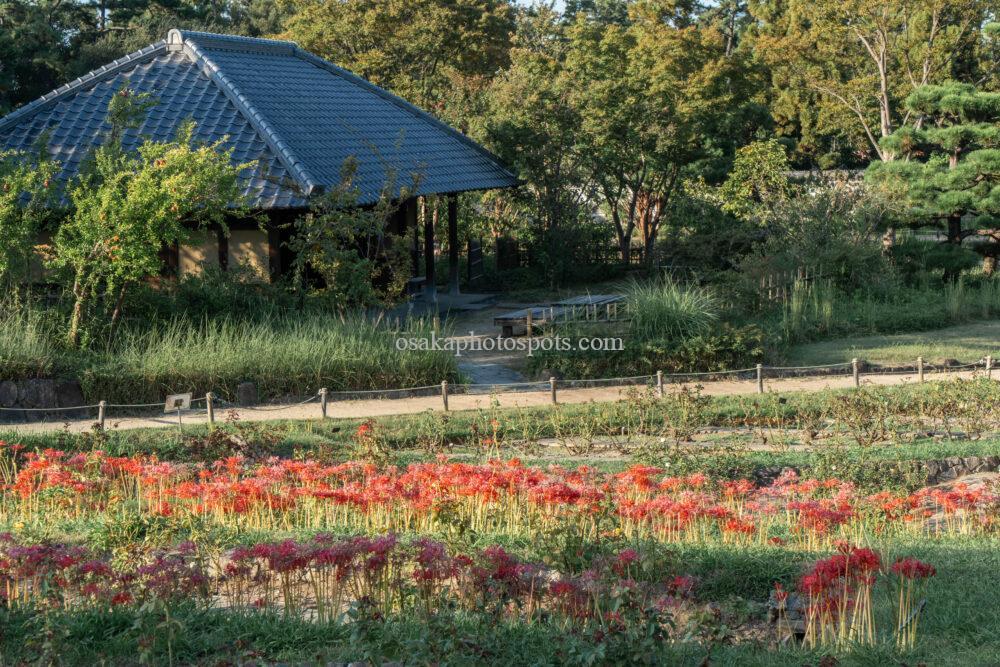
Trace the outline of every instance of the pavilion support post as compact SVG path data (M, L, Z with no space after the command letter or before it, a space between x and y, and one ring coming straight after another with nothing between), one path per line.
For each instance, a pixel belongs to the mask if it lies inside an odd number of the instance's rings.
M420 216L423 208L416 200L412 200L408 203L407 220L407 226L412 220L411 259L413 276L417 278L420 274L420 257L421 253L420 232Z
M434 252L435 246L433 217L429 214L426 197L421 197L419 212L423 222L424 228L425 284L425 294L428 301L437 302L437 294L435 280L435 259Z
M456 295L460 294L459 285L459 255L460 249L458 241L458 198L457 194L452 194L448 196L448 234L449 256L449 294Z

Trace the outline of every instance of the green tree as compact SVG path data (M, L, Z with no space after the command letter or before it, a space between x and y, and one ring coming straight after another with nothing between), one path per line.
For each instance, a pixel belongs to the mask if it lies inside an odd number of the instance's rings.
M734 162L733 168L727 179L720 188L724 211L743 220L752 219L762 224L767 223L775 206L789 198L792 189L787 174L789 166L785 149L776 139L752 143L738 150Z
M910 94L905 103L908 112L919 119L917 126L900 128L882 141L883 149L906 159L869 166L867 179L901 195L915 224L942 224L946 226L948 242L957 245L970 236L979 235L1000 240L1000 171L1000 93L980 92L972 85L952 82L944 85L922 87ZM992 273L996 254L994 250L988 254L986 269ZM962 226L965 219L972 220L972 227L967 229Z
M580 110L573 102L577 84L565 64L565 34L556 14L542 11L539 15L523 18L517 42L511 53L511 65L496 76L486 93L486 113L474 130L505 162L513 166L525 183L517 195L544 230L555 230L564 224L571 224L578 216L589 194L593 165L577 143L583 120Z
M68 57L67 70L70 76L79 76L126 54L140 49L163 38L170 29L176 28L260 37L281 31L283 21L289 14L287 3L270 0L214 0L210 2L195 0L97 0L87 3L96 20L97 26Z
M627 261L634 233L638 233L647 256L650 260L660 227L683 174L710 171L714 160L728 159L727 134L740 124L729 124L727 116L742 116L752 97L753 76L742 57L727 56L725 40L716 28L698 25L696 16L686 4L651 0L633 4L630 26L606 25L580 19L571 29L568 67L574 79L573 100L582 118L580 137L584 153L593 161L595 177L604 206L614 226L623 259Z
M850 142L851 148L862 160L872 154L878 159L890 160L897 156L882 140L900 127L917 123L920 119L901 103L915 88L948 80L962 67L963 54L973 51L989 2L977 0L753 0L750 9L758 24L754 41L755 54L770 66L775 92L775 110L781 124L797 124L810 134L840 136Z
M44 221L48 215L48 207L53 201L52 180L58 170L58 165L46 159L42 150L34 154L27 154L23 152L0 152L0 284L7 292L29 281L29 271L36 256L35 246Z
M109 132L103 145L94 151L91 163L69 189L70 212L55 236L53 266L69 274L74 305L67 334L68 343L77 345L87 317L87 304L96 297L105 303L114 298L109 339L113 338L128 286L162 272L161 250L166 246L190 241L194 230L215 224L225 229L228 216L244 214L239 173L250 165L232 165L230 152L220 144L193 146L193 123L179 127L175 140L166 142L145 141L134 154L124 151L120 142L125 129L137 127L153 100L123 87L114 97L108 109Z
M68 64L82 45L95 36L95 16L90 9L79 3L60 0L2 0L0 4L0 115L36 98L63 84L69 75Z
M581 14L587 20L595 21L602 24L611 24L626 25L630 23L629 12L629 6L633 0L566 0L564 11L564 15L567 21L571 23L576 21Z
M343 0L336 2L315 2L311 0L291 0L292 15L287 21L284 36L295 41L304 48L344 67L428 110L442 114L444 100L452 85L466 77L489 76L506 65L514 23L514 10L510 0Z

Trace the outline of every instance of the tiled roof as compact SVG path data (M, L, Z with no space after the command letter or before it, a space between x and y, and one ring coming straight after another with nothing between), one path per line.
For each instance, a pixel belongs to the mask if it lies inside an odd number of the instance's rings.
M158 100L139 129L126 135L127 148L136 147L143 136L159 140L171 138L181 122L191 117L197 123L196 140L215 141L224 138L235 162L257 164L245 174L246 193L258 208L302 207L310 195L339 184L344 161L353 157L358 165L355 183L361 191L361 204L377 200L389 171L398 173L397 184L408 185L413 174L419 175L419 194L437 194L516 186L516 179L493 155L445 124L390 93L287 42L172 30L167 39L123 58L70 83L0 119L0 149L28 149L46 132L49 154L62 164L62 179L76 175L82 161L108 130L105 118L110 97L125 84L138 92L149 92Z

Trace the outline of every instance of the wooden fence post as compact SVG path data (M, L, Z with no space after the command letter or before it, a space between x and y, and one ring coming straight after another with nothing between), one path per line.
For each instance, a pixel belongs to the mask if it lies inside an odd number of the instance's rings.
M550 386L551 398L551 402L556 405L557 401L557 381L555 377L550 377L549 382Z
M764 388L763 364L757 364L756 367L757 391L758 394L764 394Z
M328 390L325 388L321 388L319 392L320 397L321 413L321 418L325 420L327 418L328 410Z
M992 355L988 355L985 362L986 366L986 374L988 379L991 379L992 375L993 359Z
M860 378L859 361L857 358L853 358L851 364L852 362L852 370L853 380L855 388L860 387Z
M533 308L529 307L527 310L526 323L526 335L529 340L532 338L533 320Z
M208 423L213 426L215 422L215 413L214 409L213 396L211 392L206 394L206 404Z
M922 356L917 358L917 362L918 382L920 383L924 383L924 361Z
M443 406L444 411L449 411L449 385L447 380L441 382L441 391Z
M98 404L98 420L99 428L103 430L105 427L105 423L107 402L105 400L101 400Z
M658 398L663 398L664 394L663 375L662 371L658 370L656 373L656 390Z

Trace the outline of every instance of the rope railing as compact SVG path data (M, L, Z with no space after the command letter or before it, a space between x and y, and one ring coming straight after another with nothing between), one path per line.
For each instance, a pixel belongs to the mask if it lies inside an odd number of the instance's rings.
M922 383L926 374L943 374L983 368L990 378L994 369L992 355L971 363L954 365L928 364L919 356L915 367L882 369L868 366L858 359L839 363L799 366L766 366L762 364L747 368L711 371L678 372L604 378L559 379L552 377L547 380L487 383L451 383L444 381L438 385L426 385L398 388L329 391L324 388L298 402L276 405L240 405L221 398L212 393L190 400L190 405L205 403L203 408L178 408L178 415L206 415L210 424L215 422L215 407L268 413L292 410L319 401L323 418L327 417L329 401L338 397L344 400L399 394L404 398L440 396L445 410L449 409L448 396L455 394L473 395L486 391L491 393L510 392L516 393L549 392L553 404L558 403L558 389L579 389L604 387L645 385L654 387L659 396L663 396L667 380L745 375L742 381L757 383L757 393L764 393L766 380L803 378L795 372L822 370L843 370L854 375L854 386L860 387L862 376L916 375ZM164 402L130 404L101 401L96 404L52 407L0 407L0 413L59 413L97 410L97 423L103 429L109 410L140 410L165 407Z

